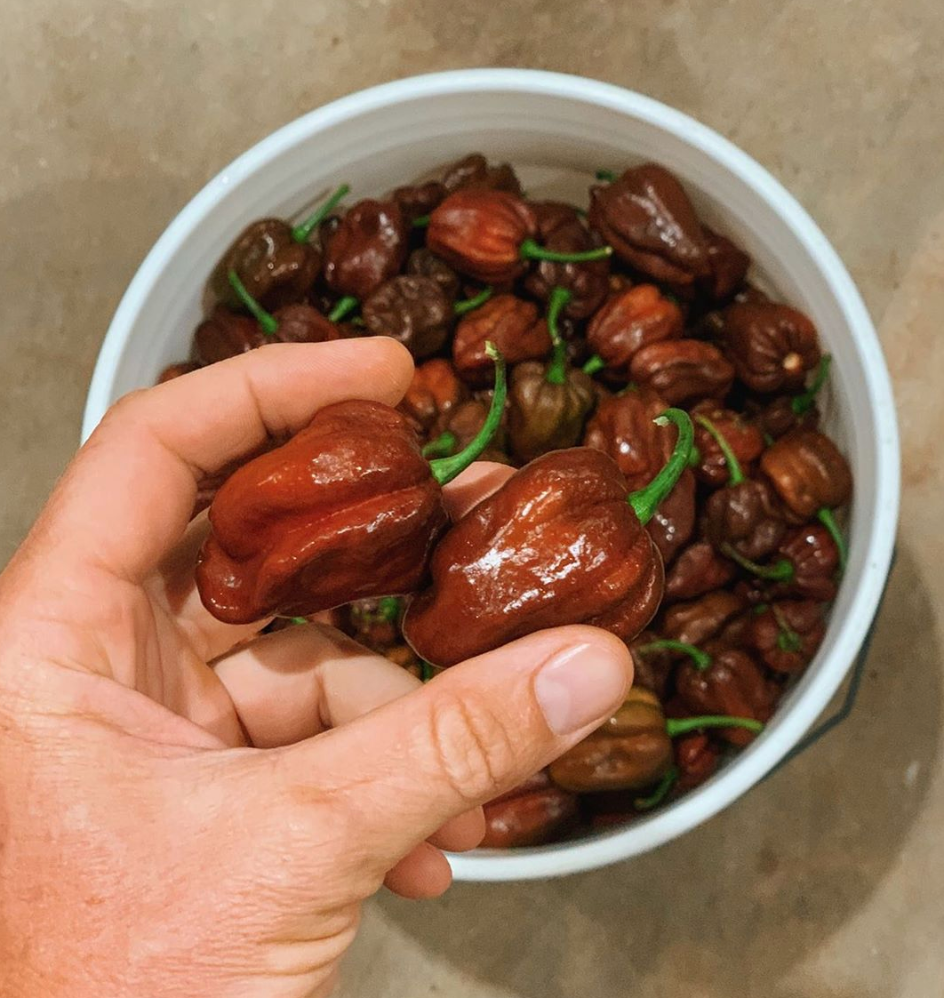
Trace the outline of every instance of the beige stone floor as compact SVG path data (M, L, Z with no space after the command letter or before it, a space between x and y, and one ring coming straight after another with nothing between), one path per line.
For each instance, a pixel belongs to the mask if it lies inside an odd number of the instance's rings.
M307 109L353 89L418 71L478 65L527 66L581 73L642 90L690 112L739 143L784 181L818 219L852 270L878 323L896 383L903 429L906 489L898 561L858 710L844 727L710 824L654 854L612 870L541 885L454 888L441 902L415 905L385 897L371 907L348 966L343 995L377 998L571 998L754 998L937 998L944 993L944 756L939 730L942 710L941 619L944 602L944 555L939 518L944 511L944 63L944 10L940 0L522 0L475 4L446 0L122 0L4 0L0 82L0 565L12 551L75 445L83 396L101 337L121 292L154 237L207 178L256 139Z

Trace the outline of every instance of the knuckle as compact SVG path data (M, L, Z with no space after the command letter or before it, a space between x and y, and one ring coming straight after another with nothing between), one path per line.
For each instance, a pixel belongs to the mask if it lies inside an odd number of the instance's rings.
M514 770L516 758L515 743L505 722L485 698L464 691L460 694L451 694L440 697L431 711L429 737L438 771L451 789L463 802L472 805L491 798L500 790L508 776Z

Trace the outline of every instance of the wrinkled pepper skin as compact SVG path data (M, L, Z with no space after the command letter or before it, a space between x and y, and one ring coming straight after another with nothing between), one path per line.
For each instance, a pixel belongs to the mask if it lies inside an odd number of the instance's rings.
M432 180L419 184L402 186L394 189L390 195L390 199L398 205L405 218L411 223L416 218L427 215L439 205L448 193L444 185L440 181Z
M702 287L713 301L720 302L729 299L742 286L751 262L750 257L726 237L703 225L703 231L706 243L711 274L700 283Z
M406 268L407 274L420 277L430 278L436 282L449 301L454 301L459 295L461 287L461 279L455 270L425 247L412 251L408 258Z
M751 615L747 639L752 648L769 668L778 673L791 674L803 671L816 653L825 635L826 628L822 605L814 601L782 600Z
M338 326L311 305L299 303L285 306L275 312L274 317L278 323L278 329L269 342L298 343L316 343L333 341L341 338L341 332Z
M693 338L655 342L643 347L634 354L630 366L630 378L639 385L647 387L675 406L706 399L723 399L731 389L734 377L734 368L719 350L710 344Z
M715 590L693 601L677 604L668 608L662 616L662 625L659 629L660 636L700 647L706 641L716 636L728 622L747 607L748 601L743 597L726 590Z
M371 334L388 336L403 344L418 361L440 351L447 340L454 318L452 305L435 279L427 277L399 275L381 285L363 302L362 315L367 329Z
M766 722L772 714L779 692L778 688L765 677L763 672L745 651L709 646L705 650L712 656L712 664L707 670L699 671L690 660L681 664L676 675L676 685L679 696L693 714L720 714ZM718 735L729 743L740 746L747 744L757 736L745 728L718 728Z
M222 361L257 348L265 343L267 338L262 332L254 319L236 313L225 306L218 304L213 309L211 315L200 323L194 334L195 357L200 365L204 366Z
M674 753L672 742L667 732L665 716L658 698L648 690L633 688L619 710L602 726L550 765L549 772L555 784L574 793L588 793L621 790L640 790L651 786L664 776L673 763Z
M691 413L695 426L695 443L700 459L694 470L697 479L702 484L714 487L722 486L728 481L730 474L725 457L717 441L707 429L696 420L699 415L711 422L726 441L742 468L757 460L764 450L764 439L760 429L737 412L725 408L712 400L706 400L693 407Z
M771 302L759 303L734 303L723 313L723 337L727 355L734 365L738 377L750 390L763 394L802 390L807 372L817 366L821 356L816 328L806 316L791 307Z
M494 367L486 352L486 342L493 342L510 366L526 360L543 358L551 350L551 341L546 322L538 317L538 310L535 304L509 294L496 296L461 319L456 329L453 344L453 359L457 373L470 385L481 388L494 381Z
M527 462L549 451L573 447L580 441L587 416L595 404L597 397L591 377L578 370L569 370L563 385L549 383L546 378L547 366L535 360L517 364L512 373L509 391L508 437L514 457L523 462Z
M778 396L763 405L749 404L749 410L760 431L767 434L775 440L798 428L815 430L819 426L820 412L815 402L806 412L798 415L793 408L794 395Z
M487 418L491 400L479 397L464 400L445 411L435 424L430 434L430 438L434 439L444 432L451 432L456 438L454 452L460 451L468 445L483 426ZM503 423L496 431L485 451L480 455L479 460L507 464L512 463L505 452L506 444L506 431Z
M594 314L607 297L609 290L609 260L565 263L540 260L525 280L525 286L530 294L546 302L555 286L569 290L572 296L562 312L571 319L583 320ZM572 253L594 249L600 244L586 228L577 213L571 206L556 202L531 202L530 206L537 220L539 241L547 249L555 252Z
M432 212L427 232L427 247L461 273L486 284L503 285L513 281L524 273L526 264L519 254L522 241L537 235L537 219L528 204L516 195L501 191L465 187L452 194Z
M643 284L629 289L611 297L592 318L587 329L587 338L590 348L612 368L628 368L633 356L642 348L652 343L681 338L685 319L678 305L663 296L655 285Z
M209 513L212 530L203 547L195 575L203 604L217 619L229 623L249 623L271 615L303 616L366 597L404 594L419 588L426 578L428 561L434 542L447 523L441 490L420 450L418 441L406 418L386 405L365 401L345 401L319 410L310 424L286 444L244 465L221 486Z
M432 585L413 599L403 620L404 636L420 657L444 668L543 628L583 623L601 627L629 641L652 619L663 593L662 559L626 499L630 489L612 458L584 447L545 454L517 472L500 489L481 502L449 530L437 546L431 563Z
M686 470L679 479L675 487L666 499L660 504L646 528L661 555L665 565L669 565L681 549L693 536L696 520L695 481L691 470Z
M852 489L852 477L849 464L830 438L815 430L800 429L791 432L777 441L764 452L760 462L761 470L771 481L784 504L800 519L812 519L821 507L834 508L842 505L849 499Z
M469 397L468 389L457 377L451 363L443 358L435 358L416 366L412 380L398 408L414 422L419 430L426 434L439 419Z
M720 551L726 543L748 559L755 560L765 557L777 548L787 529L783 510L774 491L765 480L747 478L735 485L726 486L713 492L705 503L701 524L702 534Z
M311 243L299 243L294 240L291 226L281 219L269 218L254 222L242 232L224 254L214 271L209 284L215 300L235 307L240 304L228 279L229 270L234 270L250 294L268 308L303 300L318 277L322 261L321 252Z
M839 551L829 532L818 524L809 524L789 531L777 549L775 558L787 559L793 566L794 576L788 581L775 583L769 590L772 595L790 596L824 602L834 599L838 588L836 580L839 564Z
M326 248L324 266L324 278L329 288L342 295L350 295L362 300L367 298L384 283L399 273L406 259L410 226L396 202L366 199L357 203L342 217Z
M686 547L677 557L666 575L665 596L666 601L690 600L725 586L734 579L736 572L734 564L720 555L709 541L699 540Z
M701 226L689 198L675 177L661 166L648 164L627 170L613 184L591 187L590 224L626 263L657 281L677 285L689 285L697 278L709 277L711 270L708 248Z
M658 635L650 630L644 630L628 644L634 666L633 688L647 690L654 694L662 701L666 700L670 687L670 682L678 657L678 653L665 649L655 649L644 652L639 649L659 639Z
M460 189L483 189L503 191L520 196L522 192L520 183L511 165L506 163L494 165L489 164L485 156L480 153L473 153L464 157L445 169L442 179L443 186L450 193Z
M512 791L484 805L486 832L480 846L484 848L509 848L539 845L555 836L577 817L578 799L572 794L551 784L549 777L543 771Z
M717 768L720 757L720 750L707 734L695 733L675 739L675 764L679 774L675 787L676 792L687 792L702 784L713 775Z

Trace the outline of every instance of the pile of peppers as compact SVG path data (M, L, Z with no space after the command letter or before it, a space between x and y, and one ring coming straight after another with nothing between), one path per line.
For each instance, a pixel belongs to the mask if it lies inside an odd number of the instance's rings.
M201 599L216 617L230 623L266 622L268 630L326 621L425 680L459 662L544 627L580 622L606 628L626 642L636 665L635 687L615 716L556 762L486 807L488 848L532 846L630 822L706 782L727 757L758 738L788 686L815 657L848 558L842 524L853 486L849 464L819 423L831 367L811 318L749 282L750 257L729 238L704 226L679 179L656 163L597 173L584 206L527 197L513 167L474 153L421 182L397 187L382 197L354 200L346 183L327 193L302 220L262 219L239 233L209 276L206 317L195 330L191 357L163 371L161 382L273 342L320 342L373 334L396 338L414 355L416 375L399 407L355 400L326 407L292 439L277 441L200 485L195 514L208 507L211 530L196 567ZM475 460L501 461L515 470L503 487L450 524L441 488Z

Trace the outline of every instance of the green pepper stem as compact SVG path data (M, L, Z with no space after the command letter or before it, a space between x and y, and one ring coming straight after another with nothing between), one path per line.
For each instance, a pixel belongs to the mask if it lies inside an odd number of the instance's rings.
M412 222L412 226L415 228L425 228L429 226L431 217L430 214L426 214L415 217Z
M529 238L521 243L519 250L520 259L567 263L590 262L607 258L611 256L613 251L611 246L605 246L590 250L569 253L549 250L543 247L534 240Z
M637 647L635 650L644 654L664 650L678 651L687 654L693 660L695 667L698 671L705 671L711 667L712 659L707 653L690 644L671 639L659 639Z
M583 374L592 375L605 368L607 363L597 353L588 359L582 368Z
M434 667L427 661L421 658L420 662L421 680L423 683L427 682L434 677Z
M630 494L627 499L642 525L647 524L658 507L671 492L682 474L687 468L694 435L692 421L685 411L675 408L669 408L653 421L661 426L671 423L678 427L678 437L673 452L668 461L652 480L645 487Z
M503 417L507 393L506 368L504 357L491 341L487 341L485 347L487 356L493 360L495 365L495 386L489 411L482 427L470 443L456 455L440 458L430 462L431 474L440 485L445 485L455 478L478 458L487 447L498 428Z
M729 486L735 486L741 484L744 480L743 472L738 460L725 437L707 417L700 415L696 417L696 422L710 434L718 445L725 460L729 473Z
M457 441L455 434L450 431L445 431L440 435L427 443L422 449L422 455L427 458L442 457L450 456L454 451Z
M562 311L572 299L571 291L562 287L554 287L550 295L547 316L547 324L553 347L552 359L546 371L545 379L549 384L562 385L566 384L567 365L566 344L559 330L559 318Z
M389 596L378 599L376 610L364 610L352 606L352 616L367 623L384 623L396 621L399 615L401 607L401 599Z
M358 306L358 299L353 296L347 295L339 298L328 315L328 319L333 322L338 322L345 318L352 311Z
M793 564L786 558L780 559L772 565L763 566L743 556L730 543L726 542L721 545L721 552L756 577L771 581L783 581L788 582L793 579L795 572Z
M697 446L693 444L689 457L688 466L691 468L696 468L701 464L702 458L701 452Z
M677 719L671 718L666 720L666 731L671 738L705 728L738 727L757 733L763 732L764 724L754 719L721 715L709 715L707 716L693 717Z
M299 244L307 242L312 232L328 215L340 201L350 190L349 184L342 184L312 215L292 229L292 239Z
M633 803L636 810L645 811L653 809L663 802L677 781L680 774L676 766L672 766L663 777L653 792L648 796L636 798Z
M306 617L296 617L298 616L289 618L292 624L297 625L303 625L309 622Z
M461 301L455 303L453 307L454 314L458 316L462 316L478 308L490 299L493 294L493 288L488 285L477 294L471 298Z
M791 407L795 415L800 416L808 412L814 403L818 393L827 379L832 359L830 354L824 354L821 358L813 381L806 391L794 397L791 402Z
M598 169L595 174L596 179L602 181L611 183L615 181L617 176L615 172L605 169Z
M838 548L840 576L845 574L848 557L848 550L846 541L834 518L832 510L824 506L817 513L817 519L823 524Z
M235 270L230 270L227 275L228 281L242 304L254 317L265 335L274 336L278 329L278 323L272 314L265 310L249 292L239 277Z

